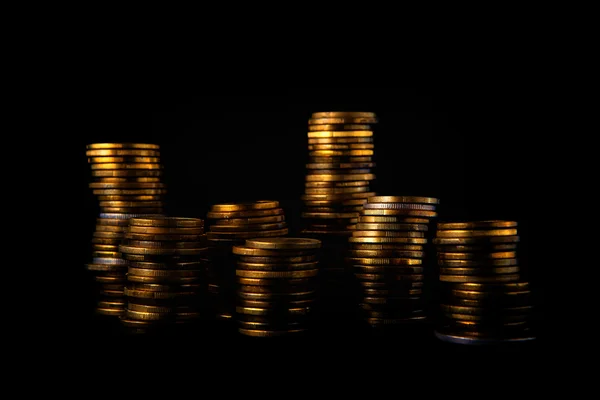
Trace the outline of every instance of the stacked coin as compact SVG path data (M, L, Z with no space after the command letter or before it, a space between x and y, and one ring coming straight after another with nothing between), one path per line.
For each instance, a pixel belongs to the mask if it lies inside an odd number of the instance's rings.
M529 283L521 280L516 250L519 239L517 232L517 221L489 221L455 222L438 223L436 237L433 241L437 248L437 255L441 288L440 323L436 334L440 339L451 342L470 344L482 344L503 342L524 341L533 339L530 327L532 305Z
M127 302L125 312L121 319L124 325L134 332L145 332L152 329L170 327L175 323L193 322L201 317L205 308L206 274L208 251L206 235L204 231L204 220L196 218L168 217L131 218L119 250L127 263L127 280L125 292Z
M311 316L314 306L317 284L319 257L321 242L315 239L303 238L258 238L246 240L245 245L232 247L237 258L236 267L237 303L236 312L239 332L248 336L266 337L271 336L283 336L305 332L310 328Z
M375 326L421 321L426 318L423 290L425 271L423 264L430 220L437 216L436 207L439 202L437 198L410 196L374 196L369 198L361 211L349 241L351 248L348 253L347 264L356 278L358 294L357 300L361 315L370 325Z
M280 206L278 201L268 200L261 200L252 202L228 203L213 205L207 215L207 220L211 223L207 235L209 244L211 248L211 264L208 272L209 282L209 290L212 300L212 304L216 317L223 320L232 320L235 310L235 259L232 253L232 247L236 245L243 245L246 239L262 237L280 237L288 234L288 229L283 210Z
M86 153L92 172L92 182L88 185L99 200L100 213L92 241L92 262L85 267L95 274L95 279L100 285L97 312L107 315L121 315L124 309L124 289L126 266L118 251L119 247L130 217L163 214L163 204L164 184L160 182L162 167L159 162L159 146L155 144L129 143L94 143L86 146Z

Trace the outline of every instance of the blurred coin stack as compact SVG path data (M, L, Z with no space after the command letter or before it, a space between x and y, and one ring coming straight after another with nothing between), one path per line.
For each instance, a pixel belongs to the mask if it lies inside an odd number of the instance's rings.
M519 240L517 233L517 221L488 221L458 222L438 223L436 237L433 242L436 246L441 289L440 322L435 335L444 341L467 344L482 344L525 341L535 338L531 332L531 319L532 305L529 283L520 279L520 269L517 258L517 244Z
M376 164L373 160L374 150L372 125L378 122L374 112L317 112L309 119L308 144L309 157L306 165L305 190L302 198L304 205L302 216L305 228L301 231L302 236L322 240L321 276L322 289L320 293L326 322L337 324L333 317L338 316L344 318L345 313L350 312L348 296L351 292L350 282L344 268L344 257L348 244L347 239L351 234L348 226L357 222L358 213L368 197L375 195L371 190L369 184L376 178L372 171Z
M131 332L138 333L171 329L175 323L190 323L198 320L206 313L206 274L208 251L206 235L204 231L204 220L196 218L163 217L131 218L119 250L127 263L126 304L125 312L121 319L124 326L131 328Z
M223 320L231 320L235 312L235 257L232 252L232 246L243 245L246 239L265 237L279 237L288 235L288 229L283 210L279 205L279 201L263 200L252 202L214 204L206 215L210 225L207 235L209 245L211 249L210 256L211 261L208 273L209 291L212 307L217 318Z
M118 250L130 217L162 214L164 206L163 196L165 192L164 184L160 182L162 174L159 146L155 144L131 143L94 143L86 146L86 153L92 174L92 181L88 184L99 201L100 213L92 241L92 262L85 267L94 273L94 277L99 285L97 310L100 314L120 316L124 310L124 287L127 267Z
M349 239L350 248L347 259L348 268L352 271L356 280L357 295L356 300L361 318L372 326L382 326L409 323L426 320L426 313L423 292L425 273L424 261L430 220L437 216L436 207L439 202L437 198L410 196L375 196L369 198L360 213L357 224L352 228L352 235Z
M237 257L236 268L237 299L236 312L239 332L244 335L259 337L286 336L308 331L311 326L317 287L318 268L321 243L318 239L289 238L261 238L246 240L245 245L233 246L233 253Z

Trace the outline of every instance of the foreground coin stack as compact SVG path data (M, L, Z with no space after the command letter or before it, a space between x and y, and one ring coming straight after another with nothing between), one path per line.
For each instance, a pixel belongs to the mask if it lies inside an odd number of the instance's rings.
M430 220L437 216L436 207L439 202L437 198L410 196L375 196L369 198L360 213L357 224L352 227L352 235L349 239L350 247L346 263L356 279L357 299L360 317L372 326L412 323L426 319L425 305L423 290L425 274L424 261Z
M207 235L209 245L211 249L211 262L208 275L212 307L217 318L223 320L231 320L235 312L235 258L232 253L232 247L236 245L243 245L246 239L265 237L279 237L288 235L288 229L283 210L279 205L279 201L259 200L261 201L213 205L207 215L207 220L211 223Z
M208 261L208 249L203 219L193 218L169 217L152 217L150 218L131 218L119 250L127 263L127 280L125 292L127 302L124 314L121 318L122 323L134 333L145 333L149 331L163 331L177 325L196 321L206 313L206 272Z
M531 320L532 304L529 283L521 280L516 251L519 238L517 234L517 221L475 221L473 222L458 222L438 223L436 237L433 242L436 245L441 289L440 322L435 335L444 341L467 344L484 344L527 341L534 339L531 329Z
M351 283L344 269L344 255L348 245L347 239L350 234L349 225L357 222L358 213L368 197L375 195L368 186L375 177L372 170L376 166L373 160L374 150L372 124L379 122L373 112L317 112L309 119L308 144L309 157L306 165L305 190L303 195L304 209L302 215L304 226L301 236L319 239L322 243L321 275L323 308L323 315L329 315L325 322L337 323L334 319L339 316L345 319L345 314L351 312L349 297L351 293Z
M232 250L237 259L236 266L237 301L236 312L239 332L244 335L259 337L287 336L304 332L310 329L316 297L319 257L321 242L315 239L303 238L258 238L247 240L243 246L234 246Z
M99 202L100 213L92 241L92 262L85 267L94 273L94 278L100 286L98 292L97 313L118 316L124 311L124 287L127 267L118 250L130 217L163 214L163 204L164 184L160 182L162 167L159 161L160 154L158 145L138 143L94 143L86 146L86 156L91 167L92 181L89 185Z

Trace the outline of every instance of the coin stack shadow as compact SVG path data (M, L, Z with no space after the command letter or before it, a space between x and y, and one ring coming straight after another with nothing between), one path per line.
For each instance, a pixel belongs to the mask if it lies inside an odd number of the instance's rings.
M96 310L99 314L119 316L123 313L125 304L124 291L127 267L118 250L130 217L163 214L165 186L161 181L162 169L159 145L139 143L94 143L86 146L86 156L91 167L92 179L89 185L99 202L100 213L92 241L92 261L85 267L92 272L99 287L97 292L98 298Z
M531 320L532 304L529 283L520 279L520 269L517 259L517 244L520 238L517 234L517 221L491 220L489 221L455 222L438 223L436 237L433 242L436 246L441 290L440 313L436 335L440 339L447 342L466 344L491 344L528 341L535 338L531 328Z
M208 273L209 293L211 300L211 307L216 318L223 321L233 321L236 301L235 288L235 258L232 252L233 245L243 245L246 239L261 237L275 237L286 236L289 232L283 210L280 206L278 201L264 200L250 202L214 204L207 214L207 220L210 224L207 235L210 248L210 257L211 261Z
M375 114L371 112L318 112L313 114L308 122L308 163L306 164L305 191L302 199L304 203L302 236L318 239L322 241L320 305L323 325L339 326L352 313L351 298L351 281L344 268L344 255L348 249L349 226L357 221L358 213L368 197L375 195L370 189L370 182L376 178L372 171L375 166L373 159L374 149L372 125L378 122Z
M158 217L154 218L131 218L123 241L119 249L127 263L127 282L124 290L127 302L125 312L121 319L124 326L129 329L129 333L158 333L172 332L174 327L196 322L206 316L207 292L206 272L208 261L208 248L203 219L176 217Z
M233 253L237 256L236 269L237 299L236 313L239 332L244 335L258 337L287 336L309 331L313 322L312 316L317 286L316 281L319 272L318 268L321 243L317 238L261 238L246 240L245 246L233 246Z
M426 275L424 263L430 221L437 216L436 209L439 200L431 197L405 196L375 196L369 198L360 213L357 224L353 228L349 243L351 248L348 253L347 265L354 275L357 295L355 302L358 306L359 318L374 327L421 322L427 318L426 300L423 295Z

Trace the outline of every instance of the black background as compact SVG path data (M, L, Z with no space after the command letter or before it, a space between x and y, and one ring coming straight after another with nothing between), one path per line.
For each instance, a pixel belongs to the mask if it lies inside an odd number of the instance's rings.
M74 223L78 232L74 246L82 250L74 256L72 279L73 295L80 298L81 329L90 335L107 334L91 315L93 310L90 281L82 266L90 260L90 242L98 213L97 203L88 186L91 177L85 154L85 144L97 142L142 142L159 144L168 188L167 209L169 215L204 218L210 205L218 202L266 199L275 199L281 202L292 231L299 229L307 146L307 121L313 111L373 111L381 121L375 127L375 143L376 179L372 187L379 195L412 195L440 197L439 221L490 219L518 220L521 239L519 256L524 278L530 280L537 294L541 317L543 313L543 283L532 254L534 208L531 175L535 170L531 157L532 144L525 139L534 117L529 113L526 95L512 91L459 90L445 91L408 88L314 88L288 89L277 92L248 91L244 93L189 93L180 88L115 92L98 88L96 92L87 94L76 107L79 132L69 147L80 215Z

